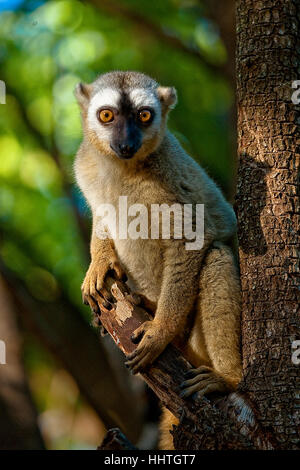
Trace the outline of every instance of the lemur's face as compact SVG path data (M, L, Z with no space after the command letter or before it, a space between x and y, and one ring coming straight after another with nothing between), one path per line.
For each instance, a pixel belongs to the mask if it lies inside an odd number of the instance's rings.
M141 149L154 139L160 131L162 117L160 101L158 97L153 91L137 88L128 91L109 88L104 88L92 97L88 110L88 127L93 130L101 141L105 141L117 156L122 159L131 159Z
M166 119L169 109L174 106L176 99L176 92L174 88L160 86L151 78L137 72L110 72L99 77L95 82L90 85L78 84L75 93L82 110L84 129L90 141L99 149L102 154L109 155L125 160L144 158L151 154L158 146L164 135Z

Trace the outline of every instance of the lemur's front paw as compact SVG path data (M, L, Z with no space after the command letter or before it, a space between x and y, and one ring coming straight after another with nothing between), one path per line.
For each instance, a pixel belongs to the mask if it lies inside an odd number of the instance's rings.
M99 313L99 304L107 309L111 309L111 303L113 299L109 291L104 286L105 276L109 270L113 270L117 279L125 279L126 275L120 265L117 261L92 261L86 274L85 278L81 287L83 303L90 306L94 313Z
M135 374L140 372L153 363L156 358L162 353L169 341L167 339L159 323L154 320L144 322L140 327L135 330L131 338L134 343L139 343L135 351L127 356L126 366Z
M185 380L180 387L183 391L179 395L184 398L188 397L194 394L198 397L202 397L211 393L216 392L224 393L229 391L230 387L223 377L211 368L206 366L202 366L195 369L190 369L184 376L189 380Z

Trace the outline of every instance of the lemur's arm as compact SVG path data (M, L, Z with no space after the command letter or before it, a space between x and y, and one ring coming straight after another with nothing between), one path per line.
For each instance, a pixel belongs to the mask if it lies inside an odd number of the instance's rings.
M96 230L97 218L93 217L93 226L90 246L91 260L89 268L87 272L81 288L84 303L89 304L94 313L98 311L98 307L97 302L106 306L108 294L103 287L105 276L109 270L114 270L117 278L122 279L125 275L118 261L117 255L114 248L113 240L109 239L102 239L97 236Z
M157 358L169 343L183 330L186 319L192 308L199 290L199 274L204 256L212 241L210 237L206 236L202 249L198 251L188 251L185 247L184 240L168 240L167 246L164 253L164 268L162 276L163 281L160 295L154 319L144 323L135 331L132 337L133 342L140 342L136 349L128 358L127 364L131 369L133 373L138 373Z

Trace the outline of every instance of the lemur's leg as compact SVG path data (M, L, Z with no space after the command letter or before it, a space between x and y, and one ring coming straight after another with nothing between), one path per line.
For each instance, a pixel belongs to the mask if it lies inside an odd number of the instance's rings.
M234 260L230 249L220 243L218 248L213 248L207 255L200 276L200 289L194 324L189 339L185 354L186 358L192 362L196 369L191 369L188 373L187 379L182 385L182 394L187 397L195 393L203 395L216 391L225 392L235 388L241 378L242 371L239 347L240 337L240 288L238 275ZM178 419L164 408L160 425L161 435L159 448L168 450L173 449L173 439L170 433L172 426L178 424Z
M241 306L239 278L231 250L226 246L220 243L208 253L200 277L200 290L195 321L189 341L194 349L198 339L200 345L203 337L210 364L201 366L188 372L187 379L182 385L182 394L185 398L197 392L201 396L214 392L225 392L234 389L241 379L242 371L240 352L239 346L240 342L240 312Z
M153 320L145 322L135 330L132 336L133 342L138 343L137 347L128 357L126 364L134 374L139 373L152 363L162 352L170 342L183 331L188 315L191 311L198 294L198 282L199 272L204 256L210 244L209 234L203 245L202 249L195 252L186 249L184 240L173 239L172 243L168 240L162 240L165 244L164 249L162 282L161 290Z

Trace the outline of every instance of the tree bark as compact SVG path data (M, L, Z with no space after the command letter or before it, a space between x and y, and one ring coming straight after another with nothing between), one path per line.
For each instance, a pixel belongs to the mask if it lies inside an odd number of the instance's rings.
M243 356L244 378L243 387L251 401L255 404L259 421L276 442L276 447L294 449L299 447L299 366L292 363L292 340L300 339L299 322L299 300L297 282L299 271L299 260L297 250L299 246L299 201L297 191L299 171L299 106L295 106L291 100L293 80L299 79L300 51L300 0L237 0L237 77L239 180L237 194L237 204L239 227L240 260L243 306L242 330L243 334Z

